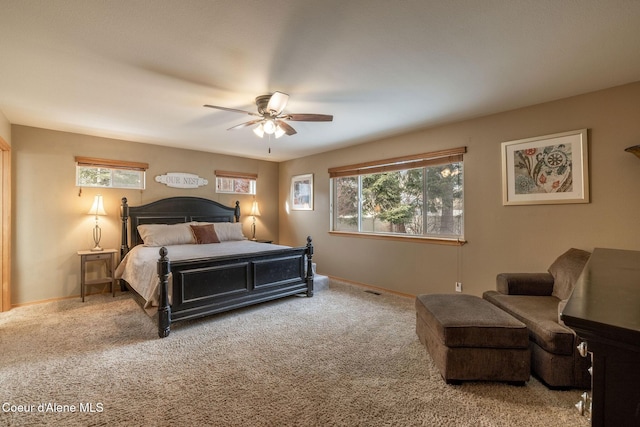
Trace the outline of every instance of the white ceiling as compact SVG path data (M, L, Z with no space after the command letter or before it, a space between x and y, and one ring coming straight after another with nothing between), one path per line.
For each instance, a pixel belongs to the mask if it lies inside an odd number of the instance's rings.
M640 80L640 0L269 0L0 0L0 108L10 123L276 161L295 158L450 121L508 110ZM203 103L255 111L254 97L280 90L291 95L285 112L334 114L333 123L291 122L299 134L270 141L256 137L250 129L225 130L252 118L242 114L203 108Z

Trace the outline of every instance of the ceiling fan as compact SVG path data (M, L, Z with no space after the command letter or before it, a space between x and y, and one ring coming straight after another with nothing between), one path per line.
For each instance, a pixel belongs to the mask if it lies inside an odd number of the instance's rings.
M284 135L293 135L297 133L295 129L285 121L305 121L312 122L333 121L333 115L317 114L303 114L283 113L290 95L277 91L269 95L262 95L255 98L258 113L231 108L205 104L204 107L246 114L260 118L258 118L232 127L227 130L241 129L248 126L257 125L253 130L256 135L262 138L264 134L273 135L278 138Z

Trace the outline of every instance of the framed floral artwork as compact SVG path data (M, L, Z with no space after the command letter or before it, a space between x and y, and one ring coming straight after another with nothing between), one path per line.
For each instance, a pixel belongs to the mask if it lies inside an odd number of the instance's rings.
M555 204L572 203L589 203L587 129L572 131L506 142L502 142L502 169L503 205Z
M313 210L313 174L296 175L292 177L291 186L291 210Z

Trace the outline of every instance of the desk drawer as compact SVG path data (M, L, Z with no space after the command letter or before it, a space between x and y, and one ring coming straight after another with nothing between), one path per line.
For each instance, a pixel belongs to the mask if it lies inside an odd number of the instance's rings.
M86 255L84 256L86 261L106 260L110 261L112 257L112 253L108 253L106 254L92 254Z

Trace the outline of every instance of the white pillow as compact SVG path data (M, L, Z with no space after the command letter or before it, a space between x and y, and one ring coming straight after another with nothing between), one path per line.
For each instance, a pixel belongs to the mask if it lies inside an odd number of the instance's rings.
M145 246L161 246L170 245L191 244L195 243L194 237L189 224L183 223L178 224L143 224L138 226L137 229L143 241Z
M236 223L225 222L221 223L214 223L214 229L217 235L220 242L229 241L233 241L244 240L246 239L242 231L242 223Z

